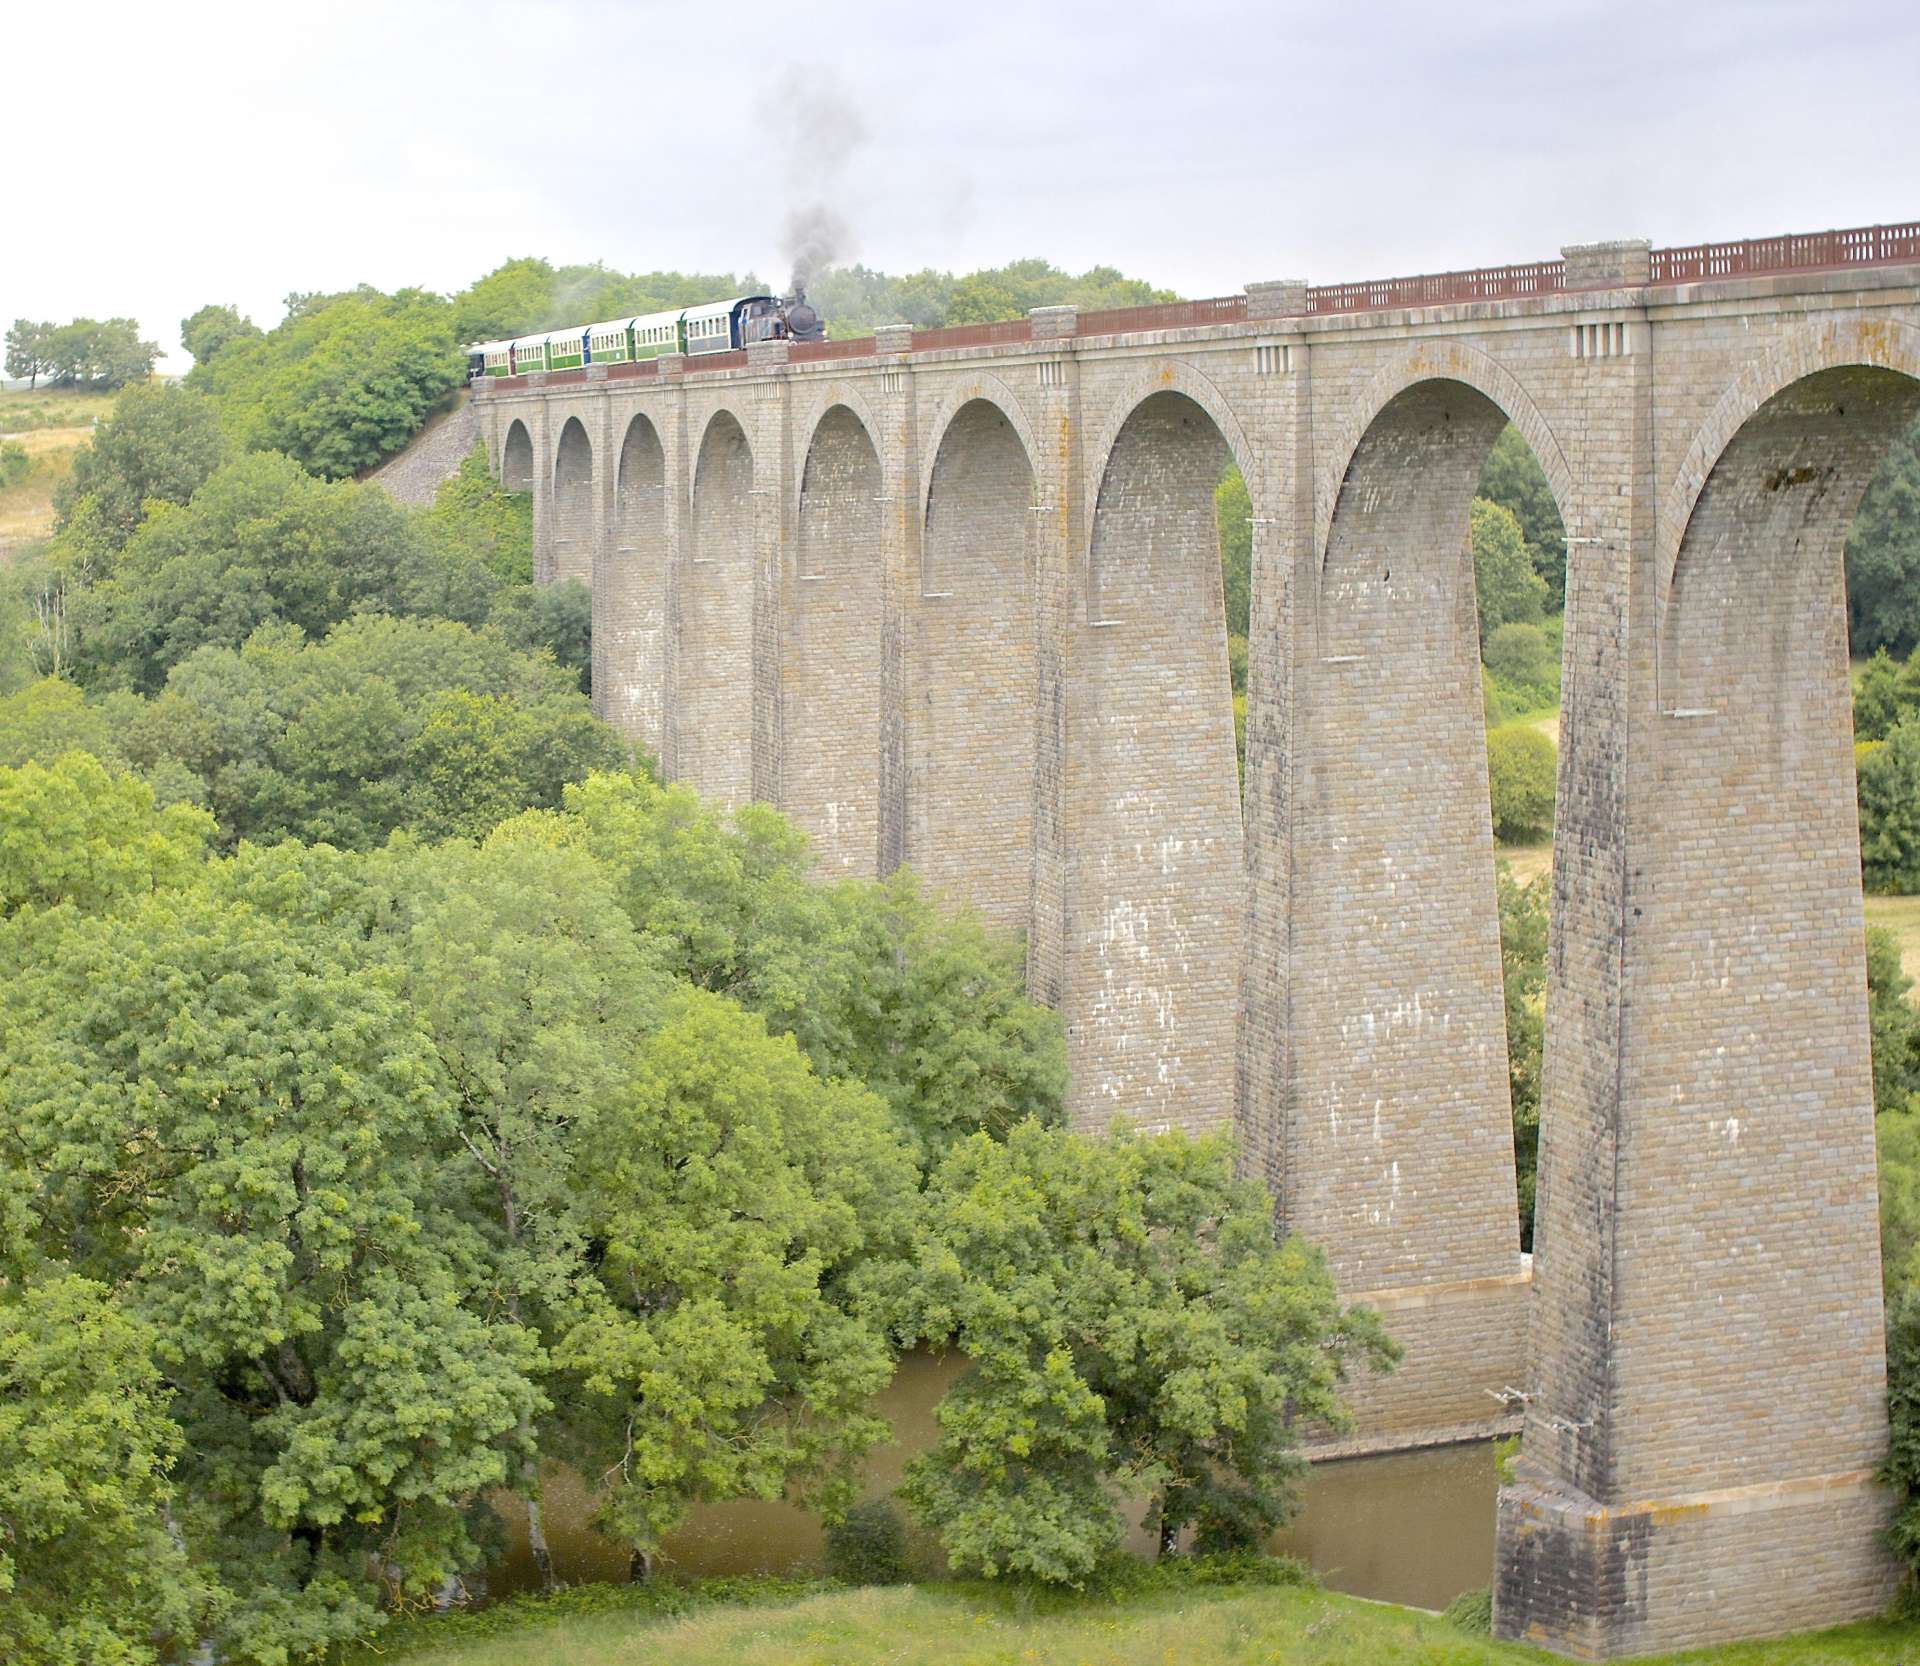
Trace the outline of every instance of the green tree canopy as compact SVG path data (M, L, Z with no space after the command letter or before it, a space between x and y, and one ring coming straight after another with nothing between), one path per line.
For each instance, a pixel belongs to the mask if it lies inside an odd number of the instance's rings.
M1523 885L1514 879L1508 862L1497 862L1496 881L1516 1174L1522 1248L1531 1250L1534 1228L1548 936L1549 875L1542 875Z
M101 529L110 549L120 549L135 531L150 501L184 506L230 455L215 409L204 397L176 385L150 383L127 389L116 401L112 414L95 431L90 445L75 456L72 474L55 495L62 525L73 521L78 500L88 499L92 512L90 524Z
M447 304L417 290L388 295L362 290L335 296L295 298L289 317L262 337L230 339L216 355L195 365L187 384L213 397L229 435L244 449L281 451L317 474L336 480L364 470L403 447L420 428L431 408L465 378Z
M1920 714L1906 716L1894 725L1884 742L1872 746L1859 761L1857 786L1863 878L1867 891L1909 893L1920 891Z
M1520 525L1510 509L1478 497L1471 504L1470 521L1480 639L1483 649L1497 628L1510 623L1539 624L1544 616L1549 588L1528 557Z
M185 505L151 514L128 543L110 579L95 590L83 662L90 682L120 682L147 693L161 687L170 668L203 646L237 647L261 625L285 623L317 638L358 609L405 612L408 593L435 557L404 511L380 488L316 479L288 458L263 454L242 457L215 472Z
M182 344L197 363L206 363L232 342L257 340L262 334L258 326L240 314L238 308L232 305L208 304L180 322Z
M1869 927L1866 934L1868 1002L1875 1103L1877 1111L1905 1110L1913 1096L1920 1095L1920 1010L1908 999L1915 981L1904 972L1898 938L1885 929Z
M1510 423L1501 433L1484 465L1476 496L1507 508L1517 520L1530 564L1547 585L1547 610L1557 613L1564 608L1567 554L1566 533L1551 486L1539 461L1517 428Z
M0 1106L20 1173L33 1177L32 1255L71 1258L74 1272L108 1286L144 1325L192 1436L175 1468L177 1531L190 1556L236 1595L216 1640L240 1659L282 1658L367 1629L378 1612L364 1572L371 1557L395 1597L429 1593L480 1555L467 1526L468 1506L511 1474L542 1401L535 1338L500 1315L474 1278L486 1259L471 1230L439 1203L434 1182L453 1109L433 1050L382 967L369 964L355 936L314 917L314 897L336 883L340 858L266 855L212 874L208 886L147 896L111 919L72 918L10 983L11 1021L0 1041Z
M1920 644L1920 424L1899 437L1869 485L1848 532L1845 560L1851 651L1859 656L1885 649L1897 655L1912 654Z
M156 808L152 788L136 777L111 774L99 761L83 753L67 753L46 764L27 762L17 768L0 768L0 918L29 905L44 908L67 902L83 910L100 910L184 882L199 867L213 830L210 816L187 805Z
M765 1019L775 1034L793 1034L819 1074L865 1082L884 1097L929 1162L952 1140L981 1127L998 1134L1025 1118L1058 1121L1065 1090L1064 1040L1057 1017L1026 998L1020 950L970 918L943 915L904 875L884 884L821 885L812 878L805 840L786 819L764 805L743 806L729 818L682 786L661 787L640 778L597 775L565 791L566 819L521 825L518 836L577 839L604 864L634 924L658 944L666 968L689 983L730 996Z
M760 1021L714 995L684 990L671 999L665 1024L641 1046L624 1100L578 1156L588 1230L603 1253L581 1296L581 1314L555 1356L584 1386L577 1440L588 1472L603 1477L597 1521L646 1559L693 1501L724 1496L777 1497L794 1486L833 1514L854 1498L853 1461L888 1432L866 1403L890 1378L894 1360L880 1323L859 1313L852 1299L864 1269L900 1253L915 1192L913 1164L879 1100L854 1084L821 1081L788 1038L769 1037Z
M1397 1353L1368 1309L1342 1309L1321 1255L1295 1239L1274 1240L1271 1201L1259 1184L1233 1180L1228 1146L1175 1135L1088 1140L1025 1123L1000 1145L980 1134L955 1146L932 1179L916 1233L912 1268L888 1288L894 1322L905 1337L958 1345L972 1365L939 1405L939 1443L910 1467L904 1496L938 1532L956 1568L1079 1585L1123 1536L1116 1497L1145 1491L1163 1549L1192 1525L1206 1548L1259 1541L1289 1511L1303 1424L1348 1425L1338 1389L1350 1366L1385 1366Z
M1920 714L1920 650L1901 663L1895 660L1884 647L1877 648L1859 672L1853 692L1854 729L1856 742L1884 740L1904 717Z
M158 344L140 338L138 322L132 318L78 319L64 325L44 324L32 327L24 320L16 321L15 332L27 329L20 355L30 361L29 375L45 374L58 385L109 391L148 378L159 355ZM9 335L9 365L15 358L14 336Z
M26 378L35 387L40 376L49 373L51 366L46 351L47 342L56 327L50 323L17 318L6 334L4 340L4 369L9 378Z
M617 735L594 717L570 675L544 657L517 653L496 636L459 625L376 615L356 616L316 644L287 626L262 627L238 649L202 647L172 669L164 692L129 716L117 732L117 743L135 767L215 812L224 845L299 837L351 849L369 849L400 828L428 837L481 837L498 821L532 807L558 807L565 788L596 770L623 770L629 753Z
M21 1287L0 1285L0 1656L21 1666L146 1666L191 1645L219 1611L222 1595L199 1575L183 1546L168 1532L169 1475L181 1447L181 1433L168 1414L170 1390L155 1362L153 1332L119 1308L103 1284L55 1272Z

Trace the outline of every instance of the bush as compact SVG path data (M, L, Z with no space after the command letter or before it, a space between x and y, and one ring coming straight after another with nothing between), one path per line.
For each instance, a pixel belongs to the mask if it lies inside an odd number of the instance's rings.
M1475 1635L1491 1635L1492 1604L1490 1588L1479 1588L1461 1593L1444 1611L1443 1618L1458 1629Z
M1541 730L1523 725L1512 725L1493 730L1488 736L1489 783L1494 834L1504 842L1522 842L1539 837L1550 828L1555 795L1557 756L1553 742Z
M1559 661L1555 645L1547 631L1538 625L1514 622L1497 626L1487 639L1483 657L1486 669L1495 679L1503 692L1519 697L1523 710L1553 705L1559 691Z
M826 1564L829 1577L849 1586L892 1585L908 1579L906 1526L900 1512L888 1499L874 1499L853 1506L842 1521L828 1525L825 1534Z
M24 446L16 442L0 443L0 488L17 486L26 480L31 471L31 460Z
M1904 894L1920 891L1920 716L1907 716L1894 726L1884 742L1861 756L1858 767L1858 796L1863 876L1867 891Z

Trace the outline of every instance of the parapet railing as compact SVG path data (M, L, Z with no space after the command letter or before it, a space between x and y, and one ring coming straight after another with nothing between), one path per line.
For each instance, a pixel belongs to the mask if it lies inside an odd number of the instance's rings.
M1683 283L1730 277L1814 272L1920 261L1920 221L1651 250L1648 285ZM1566 260L1559 259L1487 268L1306 287L1303 315L1342 314L1568 292ZM1079 313L1073 323L1075 337L1106 336L1240 323L1247 319L1248 296L1244 294ZM1034 339L1030 317L1006 321L911 330L911 349L916 352L1026 343ZM790 363L868 357L876 351L874 337L791 344ZM689 358L683 370L690 374L742 368L748 361L744 349ZM657 375L656 362L608 366L609 377ZM584 369L545 373L545 387L586 380ZM523 377L482 381L481 386L526 385Z
M1756 274L1801 272L1920 260L1920 221L1845 230L1652 250L1652 282L1657 284Z
M1377 310L1465 301L1494 300L1560 291L1565 288L1566 263L1562 259L1513 265L1306 288L1307 313L1322 314Z
M875 350L874 337L798 342L790 343L790 362L805 362L871 356Z
M1082 337L1238 323L1246 320L1248 302L1245 293L1208 299L1101 310L1078 314L1074 334Z

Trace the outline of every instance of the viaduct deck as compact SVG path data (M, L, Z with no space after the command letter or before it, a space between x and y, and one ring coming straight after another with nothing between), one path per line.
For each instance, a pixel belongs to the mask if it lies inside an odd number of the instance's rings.
M1874 1610L1892 1588L1873 1469L1887 1443L1871 1095L1841 556L1846 525L1874 466L1920 405L1920 226L1677 250L1610 242L1529 266L1360 285L1251 284L1245 296L1097 316L1045 308L1021 323L798 346L490 383L475 403L496 471L534 496L538 575L592 583L596 699L604 715L704 793L788 809L830 870L871 874L901 865L1027 938L1031 986L1066 1018L1076 1122L1235 1132L1287 1225L1324 1245L1347 1296L1376 1303L1409 1350L1399 1374L1353 1387L1363 1450L1484 1432L1524 1389L1524 1454L1500 1504L1498 1630L1595 1658L1794 1628ZM1511 421L1542 463L1570 535L1537 1240L1531 1269L1518 1243L1468 505L1489 447ZM1254 533L1244 792L1237 777L1213 490L1229 458L1247 479Z

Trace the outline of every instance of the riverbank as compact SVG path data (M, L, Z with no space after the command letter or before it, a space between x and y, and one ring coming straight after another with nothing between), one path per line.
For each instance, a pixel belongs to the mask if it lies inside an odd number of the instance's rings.
M622 1587L587 1588L563 1594L548 1615L526 1600L489 1614L412 1622L371 1650L348 1655L341 1666L405 1660L409 1666L707 1666L1024 1666L1506 1666L1559 1658L1465 1633L1438 1615L1336 1595L1316 1588L1233 1585L1149 1590L1119 1599L1043 1596L1023 1602L1018 1592L968 1582L884 1588L772 1591L723 1604L691 1600L685 1611L661 1613L658 1606L592 1611L595 1602L620 1603ZM1903 1666L1920 1659L1920 1623L1875 1622L1806 1636L1656 1657L1690 1666Z

